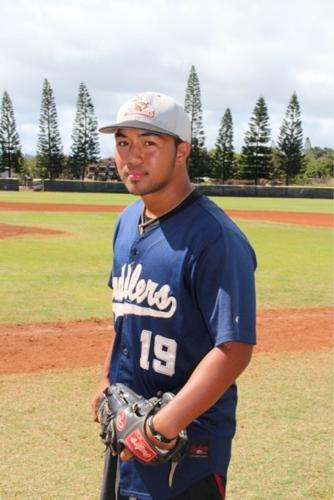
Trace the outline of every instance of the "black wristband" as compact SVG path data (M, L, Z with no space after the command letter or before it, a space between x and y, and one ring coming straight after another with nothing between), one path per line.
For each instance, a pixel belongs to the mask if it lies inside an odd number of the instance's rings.
M153 416L150 416L147 422L148 427L150 431L154 437L156 439L162 443L164 443L169 444L175 440L178 436L174 437L170 439L167 438L158 432L155 428L153 424Z

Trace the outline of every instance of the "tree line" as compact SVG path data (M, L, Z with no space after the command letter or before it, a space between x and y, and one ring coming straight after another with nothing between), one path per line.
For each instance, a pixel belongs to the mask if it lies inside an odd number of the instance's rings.
M253 182L257 184L264 181L280 181L288 184L299 179L333 177L334 150L329 148L313 148L309 138L303 144L303 135L300 106L295 91L292 95L284 117L276 144L272 140L267 106L263 95L258 98L249 122L249 127L244 136L244 144L239 154L234 151L233 140L234 134L231 108L226 109L222 117L215 145L210 151L205 146L205 139L200 84L196 70L193 65L190 70L185 93L185 109L190 118L192 131L192 149L189 161L189 173L192 180L210 178L220 183L231 182ZM7 91L4 92L1 104L0 129L0 172L10 177L14 174L24 178L35 177L54 179L59 178L84 179L86 167L100 159L100 152L98 126L92 99L85 84L81 82L79 86L70 152L68 156L64 156L58 121L55 97L49 81L44 79L42 92L36 157L29 159L22 154L19 135L17 131L12 101Z
M208 151L205 147L205 134L203 124L200 85L196 69L192 65L187 84L185 100L185 108L190 117L192 126L192 150L189 163L190 174L193 179L207 177L215 179L222 183L232 180L250 181L257 184L261 181L274 181L289 184L293 181L305 181L316 178L327 179L333 177L334 163L334 150L330 148L312 148L309 137L303 144L303 135L300 106L297 95L293 93L287 107L276 144L272 139L267 106L263 95L258 98L249 122L249 126L244 137L244 144L239 155L234 151L233 140L234 135L232 114L230 108L226 109L222 117L215 146L212 150Z
M63 148L59 129L55 98L50 82L46 78L43 82L36 157L32 161L23 157L18 132L17 132L13 106L8 92L4 91L1 107L0 130L0 171L6 172L10 178L13 173L23 176L28 176L51 179L62 178L83 179L86 166L100 159L100 152L98 128L98 124L95 114L93 102L86 86L82 81L79 86L72 137L71 153L66 157L63 152Z

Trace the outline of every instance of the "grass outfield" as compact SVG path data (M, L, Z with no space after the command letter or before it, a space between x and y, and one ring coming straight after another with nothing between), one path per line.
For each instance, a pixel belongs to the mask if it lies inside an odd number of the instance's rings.
M260 355L254 357L250 366L239 380L239 391L238 430L234 443L234 450L230 470L230 480L228 498L232 500L274 500L316 499L331 500L333 496L333 478L332 474L333 458L333 397L332 354L330 350L325 350L315 353L288 353Z
M42 227L65 231L65 235L31 235L20 238L9 238L0 240L0 252L2 257L0 264L2 293L0 311L0 322L19 322L64 320L111 316L111 298L107 284L111 266L113 229L117 214L105 214L23 212L0 212L0 222L14 224Z
M276 355L257 355L239 382L240 400L238 414L238 431L234 444L227 491L229 500L304 499L316 499L331 500L333 496L332 473L332 453L333 445L331 401L333 386L330 374L332 358L328 350L315 353L292 353ZM100 369L94 368L68 371L52 371L36 375L0 376L2 411L0 430L2 453L0 484L0 499L86 499L90 500L97 499L100 482L102 476L103 446L98 437L99 427L91 421L88 410L90 397L95 391Z
M2 293L0 311L0 322L20 322L83 319L94 317L109 317L111 310L111 296L106 284L109 276L112 256L112 238L114 226L118 214L112 213L30 212L0 211L0 223L43 227L64 231L66 235L31 235L20 238L9 238L0 240L1 259L0 264ZM331 228L308 227L299 225L277 224L262 221L236 220L247 235L255 248L258 257L257 282L258 306L263 308L296 307L332 304L332 255L333 245ZM42 199L50 201L49 193L27 193L31 196L48 195ZM313 210L324 206L320 203L313 206ZM69 198L73 201L77 198L70 194ZM87 194L82 199L91 200ZM306 200L313 203L320 200Z
M235 197L211 197L219 206L228 209L255 210L284 211L310 212L321 213L332 213L334 208L333 200L280 198ZM0 201L26 202L41 203L77 203L81 204L120 205L127 205L134 201L134 196L127 194L99 193L72 193L50 192L40 192L23 191L19 192L0 192Z

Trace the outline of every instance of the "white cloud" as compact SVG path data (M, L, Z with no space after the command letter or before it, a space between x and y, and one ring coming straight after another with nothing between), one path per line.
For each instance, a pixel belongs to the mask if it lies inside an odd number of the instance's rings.
M183 103L186 83L191 65L195 65L200 80L207 144L210 148L215 142L221 118L227 106L231 108L235 129L234 133L236 150L241 146L245 130L258 97L263 94L267 102L273 135L277 134L292 92L296 91L300 102L305 136L310 136L313 145L334 147L333 110L334 61L332 55L334 40L332 25L334 6L332 0L319 0L316 4L308 0L254 0L250 2L243 0L206 0L141 0L57 0L1 0L0 13L2 21L0 63L0 94L6 89L12 98L24 151L32 154L36 147L42 80L48 77L55 94L65 152L69 151L79 82L84 80L92 96L99 122L104 125L114 118L117 108L123 100L140 90L158 90L172 95ZM109 154L110 138L102 136L101 141L103 154Z

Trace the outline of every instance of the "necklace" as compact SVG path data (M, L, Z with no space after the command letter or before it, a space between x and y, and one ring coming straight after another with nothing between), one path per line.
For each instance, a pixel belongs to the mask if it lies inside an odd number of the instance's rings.
M156 222L161 218L171 212L183 203L194 190L196 186L192 186L192 188L190 192L185 196L175 205L170 208L169 209L158 216L151 218L148 217L146 213L146 209L145 204L143 207L140 218L140 222L138 226L139 228L140 236L144 233L146 228Z

